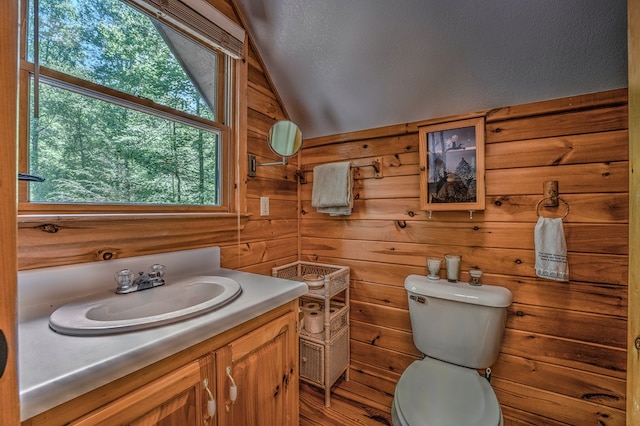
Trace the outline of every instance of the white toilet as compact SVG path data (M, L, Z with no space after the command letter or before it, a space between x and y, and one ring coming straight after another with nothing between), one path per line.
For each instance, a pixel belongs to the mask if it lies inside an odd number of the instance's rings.
M431 280L424 276L410 275L405 280L405 287L408 293L410 315L415 346L427 356L422 360L413 362L403 373L396 386L392 408L393 426L498 426L503 424L502 413L496 396L488 380L479 374L476 369L483 369L491 366L498 358L506 320L507 308L512 303L512 294L508 289L492 285L473 286L466 283L450 283L445 280Z

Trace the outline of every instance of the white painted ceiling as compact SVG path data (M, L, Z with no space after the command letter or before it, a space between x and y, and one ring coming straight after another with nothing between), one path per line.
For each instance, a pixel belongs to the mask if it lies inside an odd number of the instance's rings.
M305 139L537 101L627 87L627 0L241 0L236 0L246 19L261 56L291 119L300 125Z

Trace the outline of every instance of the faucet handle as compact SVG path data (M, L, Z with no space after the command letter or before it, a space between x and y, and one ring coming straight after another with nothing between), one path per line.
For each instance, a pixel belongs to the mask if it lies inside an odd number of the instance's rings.
M149 269L149 274L155 274L155 276L161 278L164 276L166 269L167 268L163 265L159 264L153 264Z
M115 280L120 290L125 290L129 288L133 284L134 280L134 272L128 269L123 269L115 274Z

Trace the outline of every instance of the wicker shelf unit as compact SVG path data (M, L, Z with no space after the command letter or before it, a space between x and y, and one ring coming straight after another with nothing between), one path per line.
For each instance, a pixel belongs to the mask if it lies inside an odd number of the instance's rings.
M303 281L302 276L309 274L319 274L324 276L324 284L322 288L315 290L309 290L307 294L300 299L301 308L304 312L306 304L316 302L321 304L324 325L322 333L311 333L303 327L300 332L300 379L311 384L321 387L325 392L325 406L330 407L330 394L332 385L344 374L345 380L349 380L350 347L349 342L349 287L350 271L349 267L299 261L272 269L272 276L282 278Z

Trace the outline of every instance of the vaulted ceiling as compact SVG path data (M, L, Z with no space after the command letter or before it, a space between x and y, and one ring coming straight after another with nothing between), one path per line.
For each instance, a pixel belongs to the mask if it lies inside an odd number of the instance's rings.
M300 125L305 139L543 100L627 87L627 0L236 0L244 15L261 56L291 119Z

